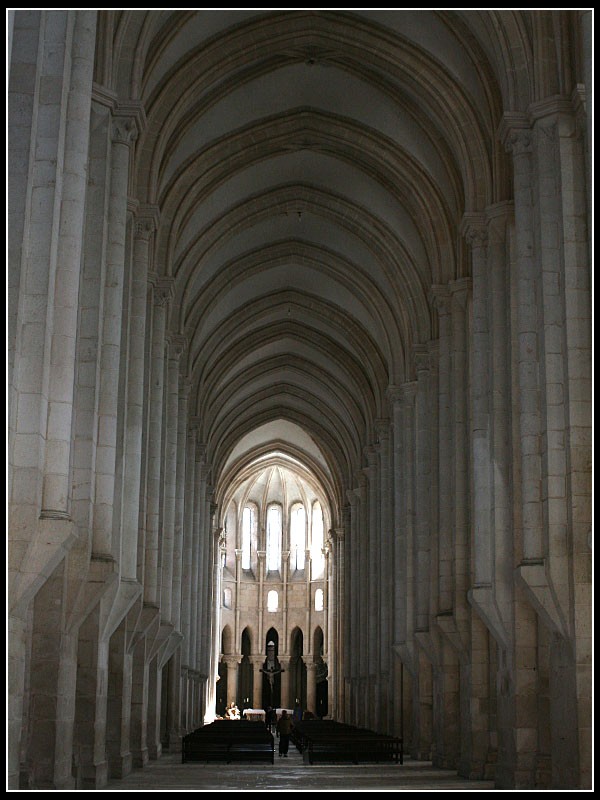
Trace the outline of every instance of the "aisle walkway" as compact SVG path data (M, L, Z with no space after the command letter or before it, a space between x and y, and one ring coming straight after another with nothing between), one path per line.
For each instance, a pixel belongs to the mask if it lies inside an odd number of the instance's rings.
M136 770L125 779L111 781L103 791L204 791L208 792L229 791L409 791L487 790L493 789L493 781L469 781L459 778L454 771L435 769L427 762L408 761L403 765L385 765L379 764L355 765L349 764L305 765L299 752L291 745L288 758L278 757L276 740L275 764L219 764L181 763L181 755L165 755L142 770Z

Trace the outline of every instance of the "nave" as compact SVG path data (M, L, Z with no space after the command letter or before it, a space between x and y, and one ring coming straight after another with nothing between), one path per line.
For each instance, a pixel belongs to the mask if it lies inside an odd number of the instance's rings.
M181 764L180 754L165 755L158 761L150 762L144 770L136 770L123 779L110 781L104 791L192 791L211 792L234 791L365 791L454 791L469 790L478 791L494 789L493 781L474 781L461 778L455 770L434 768L430 762L408 760L402 765L369 764L365 765L331 764L310 766L303 763L301 754L294 747L290 747L288 760L275 757L275 764Z

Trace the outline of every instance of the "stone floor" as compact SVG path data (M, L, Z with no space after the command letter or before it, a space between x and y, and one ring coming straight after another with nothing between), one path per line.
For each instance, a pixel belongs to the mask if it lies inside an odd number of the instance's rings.
M291 745L287 759L278 756L276 751L274 764L249 765L239 764L235 765L190 763L182 764L180 755L164 755L160 760L151 762L144 770L136 770L124 779L111 781L103 791L194 791L198 792L239 791L418 791L493 790L493 781L469 781L459 778L455 771L436 769L427 762L408 761L403 765L353 764L305 765L299 752Z

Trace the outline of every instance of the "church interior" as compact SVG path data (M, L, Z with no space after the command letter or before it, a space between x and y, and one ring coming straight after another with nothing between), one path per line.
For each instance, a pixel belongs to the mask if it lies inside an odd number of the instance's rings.
M314 716L400 738L404 756L501 789L589 789L592 785L592 108L593 10L230 10L8 9L7 14L7 442L8 789L99 789L182 749L183 738L238 707L240 715L299 705Z

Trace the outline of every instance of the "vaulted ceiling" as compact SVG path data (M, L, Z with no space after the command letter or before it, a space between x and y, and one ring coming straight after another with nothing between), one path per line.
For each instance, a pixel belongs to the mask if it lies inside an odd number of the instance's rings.
M412 351L437 337L430 287L467 275L468 264L458 231L464 212L476 212L508 196L507 162L495 135L503 112L522 110L534 97L533 51L543 36L526 15L512 12L316 11L103 11L95 80L124 103L143 109L144 123L135 147L131 196L161 212L154 254L155 269L175 282L168 327L187 338L187 371L192 383L192 410L199 417L216 484L236 464L246 469L253 454L275 451L300 460L330 488L338 508L361 467L364 447L373 441L377 419L388 416L386 389L414 378Z

